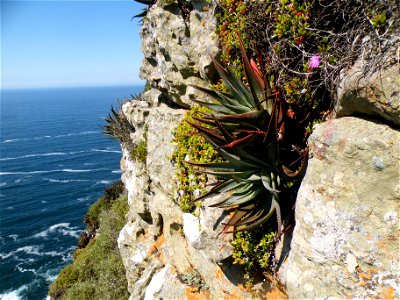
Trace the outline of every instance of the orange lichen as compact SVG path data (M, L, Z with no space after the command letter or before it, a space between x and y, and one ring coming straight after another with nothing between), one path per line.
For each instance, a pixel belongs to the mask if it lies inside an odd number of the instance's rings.
M386 289L383 289L379 298L383 299L392 300L395 298L394 291L395 290L391 287L390 287Z
M198 290L197 288L193 288L187 287L185 291L187 300L207 300L211 299L211 297L209 291L205 290Z
M148 256L151 256L154 252L159 250L162 245L163 245L165 241L165 237L162 233L162 235L158 237L156 241L152 244L148 252L147 253Z

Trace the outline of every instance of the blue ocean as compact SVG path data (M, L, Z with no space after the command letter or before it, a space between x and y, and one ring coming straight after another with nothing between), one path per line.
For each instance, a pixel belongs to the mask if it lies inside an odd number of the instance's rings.
M121 156L119 143L104 136L101 128L105 123L103 119L109 113L111 106L118 106L117 101L138 93L142 90L142 86L131 87L106 87L17 90L5 90L1 91L0 184L0 299L46 299L48 287L56 277L61 268L70 263L79 235L84 228L83 218L88 208L103 192L108 185L121 177L119 163Z

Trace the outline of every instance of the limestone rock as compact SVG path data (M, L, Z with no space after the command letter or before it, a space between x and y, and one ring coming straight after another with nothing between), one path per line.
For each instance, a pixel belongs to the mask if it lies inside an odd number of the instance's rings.
M364 63L360 58L341 80L338 90L338 97L339 101L336 108L338 116L346 116L358 114L364 114L384 119L395 125L400 125L400 66L398 63L389 65L381 71L366 75L363 69Z
M193 8L187 21L185 21L177 1L158 1L153 5L144 19L141 32L142 44L142 50L144 57L140 73L141 78L147 80L153 88L161 91L165 98L181 106L187 107L193 104L192 99L204 100L205 96L194 92L193 88L188 87L188 84L205 85L204 79L215 77L215 71L211 63L210 55L216 55L218 51L217 40L215 33L216 23L214 15L214 1L198 0L190 2ZM203 10L205 6L212 7L207 11Z
M128 199L130 210L127 217L128 221L120 233L118 243L123 262L127 271L128 289L131 295L130 299L157 298L182 299L188 296L203 299L210 296L220 298L227 296L243 298L251 297L239 285L240 274L235 266L231 266L228 260L232 250L230 245L231 235L218 235L222 228L221 223L228 217L221 209L203 208L198 211L199 218L192 215L182 215L182 211L173 199L174 182L172 178L175 173L174 167L168 158L174 149L171 133L183 116L184 110L173 109L163 104L153 108L149 103L142 101L134 101L125 103L122 110L135 129L131 137L133 144L146 138L148 154L144 163L131 158L129 151L123 147L123 157L121 161L122 179L128 190ZM198 290L181 281L182 276L193 272L195 269L209 288ZM192 221L192 228L189 233L186 221L190 217ZM190 237L194 234L195 238Z
M399 239L400 188L399 173L400 167L399 132L388 126L352 117L345 117L317 125L309 141L312 155L306 175L299 191L296 206L296 224L288 260L287 279L287 287L290 298L377 298L384 299L400 297Z

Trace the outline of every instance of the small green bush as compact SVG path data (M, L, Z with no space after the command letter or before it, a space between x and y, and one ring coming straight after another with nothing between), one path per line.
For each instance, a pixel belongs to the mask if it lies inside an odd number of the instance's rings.
M143 139L139 141L136 145L133 145L130 149L130 154L132 158L138 162L144 163L146 162L147 154L148 154L147 149L147 133L145 132Z
M234 240L232 240L234 264L239 264L244 266L245 271L244 276L244 280L246 283L246 287L250 289L254 283L254 274L259 271L267 272L271 272L271 262L273 258L274 240L275 233L272 229L260 227L247 231L239 232L234 235Z

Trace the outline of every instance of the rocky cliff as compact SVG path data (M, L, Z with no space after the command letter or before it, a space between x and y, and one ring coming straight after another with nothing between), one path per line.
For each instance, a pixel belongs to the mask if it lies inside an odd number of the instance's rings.
M192 9L185 18L178 1L168 0L153 5L144 20L141 34L144 57L141 75L152 87L141 96L144 101L125 102L122 110L135 129L131 136L133 144L147 143L147 158L143 161L136 159L124 148L121 163L122 179L128 190L129 211L126 224L119 236L118 243L126 270L131 299L192 299L223 298L240 299L253 297L242 288L240 267L232 264L231 235L219 235L223 221L227 216L219 209L206 207L198 210L196 215L183 213L174 201L174 166L168 158L175 147L171 142L173 130L182 119L192 99L202 97L187 84L205 84L205 78L215 77L209 54L216 55L218 51L215 33L214 5L212 1L191 1ZM280 285L265 281L261 289L261 297L274 298L326 298L330 297L381 298L400 297L399 256L399 139L400 88L399 64L392 64L384 72L364 80L361 86L351 72L343 78L337 112L340 117L317 125L309 141L311 152L308 170L300 189L296 206L296 224L289 254L278 273L287 290L282 289ZM289 233L284 240L286 245L290 244Z

